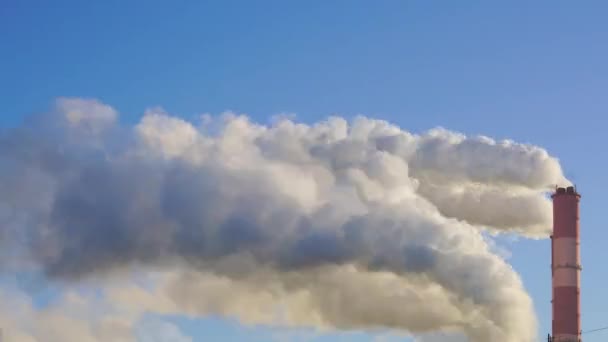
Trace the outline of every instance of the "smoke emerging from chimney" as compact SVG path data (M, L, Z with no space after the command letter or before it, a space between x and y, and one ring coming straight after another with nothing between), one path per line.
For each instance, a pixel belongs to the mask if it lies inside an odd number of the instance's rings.
M120 277L132 270L175 271L156 285L164 301L169 302L174 312L198 315L215 314L236 317L245 322L344 329L397 329L417 334L435 331L460 331L472 341L526 342L535 340L536 326L532 303L515 271L493 250L484 232L509 232L531 237L547 237L551 226L551 206L545 195L548 185L565 183L559 163L542 148L479 136L469 137L439 128L416 136L384 121L360 117L350 121L336 117L310 125L279 118L270 126L253 123L245 116L227 114L190 123L156 109L149 110L134 127L120 126L116 110L93 99L59 99L54 110L0 135L0 271L26 266L42 270L47 278L63 282Z

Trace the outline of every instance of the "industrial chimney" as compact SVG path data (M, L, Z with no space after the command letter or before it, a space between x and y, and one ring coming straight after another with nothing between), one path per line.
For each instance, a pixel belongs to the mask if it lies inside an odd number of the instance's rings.
M581 269L580 258L579 204L580 196L574 187L570 186L566 188L558 187L552 196L553 202L553 219L552 252L552 334L549 339L550 342L581 342L580 293L580 273Z

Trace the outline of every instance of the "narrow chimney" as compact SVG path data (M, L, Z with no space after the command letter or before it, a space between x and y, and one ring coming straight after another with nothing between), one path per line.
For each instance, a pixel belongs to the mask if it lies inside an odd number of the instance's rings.
M581 195L571 186L566 188L559 187L552 196L553 202L553 216L552 255L552 342L581 342L580 292L580 273L581 269L580 258L579 202Z

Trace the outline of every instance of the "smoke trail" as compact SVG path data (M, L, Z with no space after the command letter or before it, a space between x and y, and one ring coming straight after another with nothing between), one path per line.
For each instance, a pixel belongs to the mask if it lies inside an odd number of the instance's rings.
M95 100L59 99L54 111L0 137L0 249L0 269L26 265L41 268L48 277L74 282L92 276L123 274L129 269L180 270L163 279L156 296L169 299L177 313L234 315L247 322L350 329L394 328L419 333L434 331L462 331L473 341L532 341L535 336L535 320L531 300L511 267L491 251L481 232L514 232L529 236L546 236L550 225L550 206L543 194L546 185L564 182L558 161L538 147L480 137L468 137L441 129L416 136L386 122L360 117L351 122L335 117L309 126L284 119L270 126L252 123L247 117L230 114L193 124L151 109L134 128L120 127L116 110Z

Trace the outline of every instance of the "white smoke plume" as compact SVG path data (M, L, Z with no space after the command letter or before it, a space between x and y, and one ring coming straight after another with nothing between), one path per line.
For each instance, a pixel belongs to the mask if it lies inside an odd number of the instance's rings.
M549 185L566 183L557 160L540 147L481 137L469 137L438 128L417 136L384 121L360 117L350 121L336 117L309 126L283 118L269 126L252 123L246 116L230 114L192 124L156 109L148 110L135 128L120 126L117 111L93 99L59 99L53 112L0 135L0 272L18 269L41 270L50 281L77 283L92 279L128 278L132 270L165 272L152 294L123 297L123 306L136 301L137 311L232 316L248 323L340 329L393 329L419 334L437 331L463 333L471 342L527 342L536 339L534 308L516 272L499 256L494 254L482 232L510 232L532 237L546 237L551 227L550 204L544 195Z

